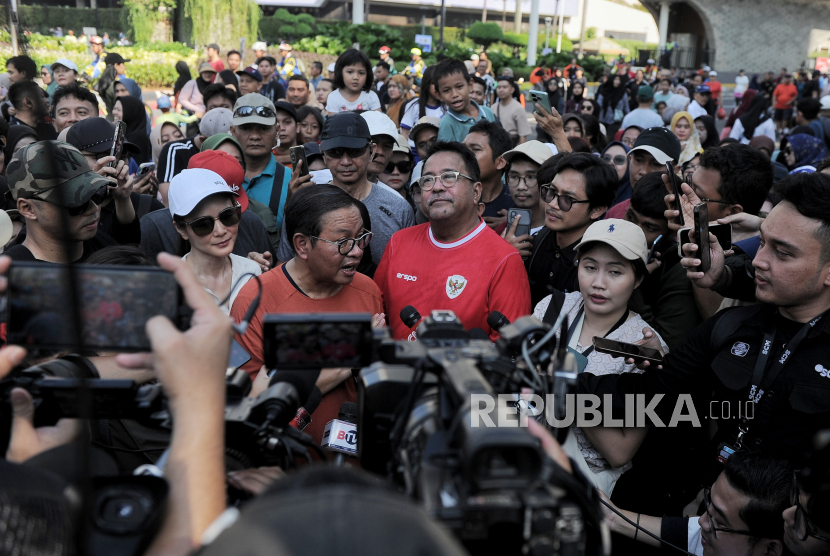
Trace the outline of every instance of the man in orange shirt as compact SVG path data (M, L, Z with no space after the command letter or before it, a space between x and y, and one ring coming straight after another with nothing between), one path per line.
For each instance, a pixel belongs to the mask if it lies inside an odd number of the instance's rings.
M383 322L381 291L371 279L357 272L357 267L371 239L371 233L366 231L362 216L361 203L336 186L318 185L301 189L292 196L285 210L285 227L295 254L294 258L259 277L262 287L262 298L245 334L235 338L252 359L242 367L254 379L258 373L264 373L263 322L266 314L281 313L338 313L369 312L375 315L374 324L379 327ZM351 369L323 369L316 383L322 397L319 407L311 413L312 421L304 431L311 436L319 447L326 422L337 417L342 402L357 402L355 383ZM255 280L251 280L239 293L230 313L237 322L241 321L259 290Z
M793 84L792 75L788 73L784 75L781 83L775 87L773 92L774 118L776 129L779 133L787 133L789 123L793 115L793 107L798 95L797 87Z

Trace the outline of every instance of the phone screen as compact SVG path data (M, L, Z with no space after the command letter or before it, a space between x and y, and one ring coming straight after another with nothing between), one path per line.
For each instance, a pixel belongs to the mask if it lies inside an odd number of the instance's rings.
M353 314L344 313L323 316L319 314L267 315L264 322L263 342L265 351L264 360L268 369L363 368L371 362L372 344L371 315L367 313Z
M151 349L145 331L146 322L154 316L163 315L176 322L178 314L179 291L173 275L160 269L147 268L139 270L132 266L127 267L78 265L76 271L79 294L78 300L82 326L81 339L84 347L101 350L144 351ZM68 273L66 266L47 263L16 263L11 266L8 278L7 309L8 343L54 349L73 348L72 298L68 282Z

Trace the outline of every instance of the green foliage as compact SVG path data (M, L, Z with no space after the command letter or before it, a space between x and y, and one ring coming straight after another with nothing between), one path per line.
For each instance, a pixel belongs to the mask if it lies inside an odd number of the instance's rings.
M169 26L169 21L172 10L176 8L176 0L124 0L124 5L130 30L130 34L135 42L149 42L159 38L158 33L162 25Z
M527 47L528 43L528 35L523 33L519 34L516 33L506 32L501 42L513 46L520 46Z
M586 39L590 39L598 37L597 36L597 28L595 27L588 27L585 32Z
M337 56L350 46L339 39L322 35L318 35L312 38L303 38L293 44L294 48L298 51L303 52L309 52L319 54L328 54Z
M214 42L226 48L230 46L237 47L240 38L244 37L249 45L257 40L261 11L258 5L252 0L183 0L184 16L192 22L191 40L195 45L203 46Z
M21 29L35 33L47 33L50 27L60 26L66 31L72 28L78 35L84 26L95 26L99 34L106 32L116 36L119 32L127 30L126 12L120 8L99 8L97 11L89 8L62 7L34 5L18 5L18 12ZM5 14L3 18L5 25Z
M495 23L476 22L470 26L466 33L466 37L481 45L486 49L492 44L503 39L504 34L499 24Z

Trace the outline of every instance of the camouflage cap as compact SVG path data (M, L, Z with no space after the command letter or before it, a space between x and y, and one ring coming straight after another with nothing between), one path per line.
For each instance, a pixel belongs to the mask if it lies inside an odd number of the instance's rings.
M71 208L82 206L102 188L112 183L110 179L104 177L92 171L81 152L68 143L56 141L40 141L21 148L12 158L7 167L6 175L11 193L15 200L35 197L55 205Z

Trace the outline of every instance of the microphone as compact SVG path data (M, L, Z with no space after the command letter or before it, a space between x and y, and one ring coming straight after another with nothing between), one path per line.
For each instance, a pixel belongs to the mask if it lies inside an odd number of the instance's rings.
M498 311L494 311L487 317L487 323L489 327L495 330L498 331L503 327L507 325L511 324L508 318Z
M322 393L320 389L315 386L304 405L298 409L294 418L291 422L290 425L301 431L313 421L311 416L318 407L322 398Z
M344 402L341 406L338 418L330 421L325 426L320 446L327 450L336 453L334 460L334 466L343 466L347 456L357 457L357 428L358 406L353 402Z
M258 414L265 414L264 422L279 427L284 427L294 418L299 407L308 400L319 375L319 371L307 371L286 370L275 372L270 381L268 388L258 396L254 409Z
M411 328L419 322L422 318L419 312L413 306L409 305L401 310L399 314L401 319L405 325L409 328Z

